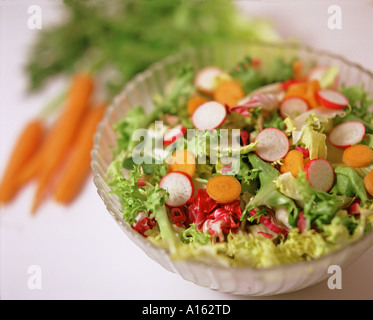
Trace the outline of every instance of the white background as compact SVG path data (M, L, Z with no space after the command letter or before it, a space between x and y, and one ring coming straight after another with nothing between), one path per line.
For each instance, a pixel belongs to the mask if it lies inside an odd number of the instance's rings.
M28 213L34 190L32 185L25 188L14 203L0 210L1 227L0 240L0 291L2 299L224 299L249 299L215 292L185 281L178 276L165 270L150 259L126 237L108 214L91 181L79 199L72 206L65 208L50 202L44 205L35 218ZM236 1L246 14L266 16L272 21L283 37L297 39L314 47L334 51L373 70L373 4L368 1ZM53 82L40 96L26 96L27 82L22 69L26 59L28 48L39 31L27 29L27 7L32 4L40 5L43 13L43 28L60 19L59 1L0 0L0 72L1 76L0 117L0 173L2 173L14 142L24 123L34 115L60 90L62 81ZM373 299L373 247L343 272L343 290L329 290L326 281L306 289L290 294L272 297L267 299ZM327 10L330 4L339 4L343 10L342 30L329 30L327 26L328 15ZM42 273L42 290L30 290L27 285L29 275L28 268L33 265L40 266Z

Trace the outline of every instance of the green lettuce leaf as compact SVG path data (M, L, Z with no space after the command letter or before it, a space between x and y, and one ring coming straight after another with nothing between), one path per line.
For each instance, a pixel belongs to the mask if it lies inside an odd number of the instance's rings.
M350 167L338 165L334 169L336 177L336 182L331 192L340 195L344 195L350 197L358 197L364 204L368 200L368 196L364 185L364 181L354 169Z
M197 230L195 223L192 223L190 227L181 233L180 234L180 238L183 243L184 243L191 244L189 243L198 244L207 244L211 243L211 235L208 233L203 233Z
M344 122L351 121L357 121L362 122L365 126L368 133L373 133L373 113L370 108L373 104L373 100L370 96L369 92L365 90L363 86L353 86L349 87L343 87L340 89L341 93L345 95L349 102L349 107L347 110L347 114L344 116L337 117L334 122L334 125Z
M289 222L292 226L296 226L296 221L298 214L298 210L296 205L294 201L278 191L275 181L280 174L278 171L269 164L265 162L255 155L253 154L249 154L248 159L253 168L259 170L259 175L260 187L256 194L251 199L247 205L243 213L242 218L253 209L258 208L262 206L266 206L271 208L276 207L283 207L287 209L289 213Z

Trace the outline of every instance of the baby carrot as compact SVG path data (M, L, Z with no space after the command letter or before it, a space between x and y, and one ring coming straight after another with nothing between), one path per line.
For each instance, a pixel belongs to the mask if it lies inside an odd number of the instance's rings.
M97 107L93 107L89 110L82 126L79 130L79 134L72 150L72 153L66 167L63 171L61 177L58 181L54 193L54 199L58 202L64 204L70 204L75 199L85 182L87 177L90 173L91 151L93 147L93 140L97 127L103 116L107 105L101 105Z
M216 201L223 203L229 203L237 199L241 192L241 184L237 179L232 176L228 175L218 175L213 177L208 181L206 186L206 190L210 197Z
M353 145L344 150L342 160L345 164L351 167L364 167L370 165L373 160L373 150L368 147L369 146L359 144L357 145Z
M283 164L280 169L281 173L291 172L294 177L298 177L299 170L303 170L304 166L304 156L302 152L297 150L291 150L286 156L283 161Z
M237 105L240 100L244 98L245 94L243 89L240 84L232 80L228 80L230 81L224 81L220 83L219 84L215 90L213 96L214 100L224 105L228 105L229 107L233 107Z
M196 164L195 155L191 152L185 149L186 150L177 150L172 156L169 161L168 168L168 172L175 171L182 172L187 174L191 177L193 177L195 173L196 168Z
M37 209L46 197L50 189L50 186L57 170L60 166L69 147L74 139L74 135L84 114L87 109L88 105L93 89L93 80L91 76L87 74L77 74L74 78L68 97L67 104L56 125L51 133L49 141L51 143L46 144L42 154L41 168L38 169L38 184L32 207L32 213L35 213Z
M192 116L195 110L201 105L206 102L210 101L210 100L202 96L198 95L193 97L188 101L187 107L188 113L191 117Z
M44 125L41 120L37 119L28 122L18 138L10 157L0 185L0 203L8 203L13 199L18 189L18 184L16 183L17 177L27 163L31 159L38 149L44 136Z
M372 197L373 195L373 170L371 170L364 178L364 184L367 191Z

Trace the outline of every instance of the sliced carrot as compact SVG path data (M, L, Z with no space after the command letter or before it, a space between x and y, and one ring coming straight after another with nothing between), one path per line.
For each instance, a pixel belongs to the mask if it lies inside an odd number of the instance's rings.
M188 102L187 107L188 113L191 117L192 116L194 112L198 107L204 103L209 102L207 101L211 101L204 96L199 95L192 97Z
M373 195L373 170L371 170L364 178L364 184L367 191L372 197Z
M294 61L292 66L294 75L294 78L297 80L303 80L304 78L303 70L304 68L302 61L298 60Z
M90 172L91 152L94 143L93 139L98 125L102 118L106 109L106 105L99 105L101 106L91 108L88 113L81 128L79 130L79 134L72 150L71 155L66 167L63 171L54 191L54 199L58 202L66 205L71 203L77 196L81 190Z
M368 147L369 146L363 145L353 145L344 150L342 160L345 164L351 167L364 167L370 165L373 160L373 150Z
M297 150L291 150L286 156L283 161L283 164L280 169L281 173L291 172L291 173L294 177L298 177L299 170L303 170L304 166L304 157L302 152Z
M48 143L44 146L40 164L42 168L38 168L38 184L32 207L32 213L35 213L38 208L47 196L51 188L51 184L55 176L56 172L60 167L66 153L74 140L74 136L88 107L89 101L93 91L93 78L87 74L77 74L74 78L68 97L67 104L50 135Z
M223 81L219 83L214 92L214 93L213 97L215 101L219 102L224 105L228 105L229 107L233 107L237 105L239 101L245 97L245 94L243 89L241 85L236 82L232 80L228 80L230 81Z
M17 183L17 177L33 156L38 150L44 135L44 125L42 121L38 119L35 119L26 124L17 141L11 154L0 185L0 203L9 203L14 197L19 187Z
M304 82L300 82L302 83L297 83L290 85L285 95L284 99L290 97L300 97L305 99L306 101L306 96L308 84Z
M229 203L237 199L241 192L241 184L237 179L232 176L228 175L218 175L211 178L208 182L206 186L206 190L210 197L216 201L223 203Z
M182 172L187 174L191 177L193 177L195 173L196 167L196 163L195 156L192 152L185 149L185 150L176 150L170 159L168 165L168 170L169 172L174 171Z
M317 93L321 88L320 84L318 80L314 80L310 82L309 83L307 89L306 95L306 99L311 107L312 108L316 108L320 105L317 98Z

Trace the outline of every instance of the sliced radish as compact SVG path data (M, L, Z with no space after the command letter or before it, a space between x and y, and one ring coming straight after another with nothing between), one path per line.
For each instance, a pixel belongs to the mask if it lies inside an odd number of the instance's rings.
M288 234L288 231L278 225L275 218L273 214L269 213L268 213L264 216L260 216L259 218L259 222L266 226L267 228L276 234L280 234L281 233L285 235L286 238ZM253 216L257 214L257 211L254 209L250 211L250 215Z
M316 189L322 191L329 192L333 186L335 177L334 170L329 161L325 159L319 158L308 161L304 168L305 173L308 180L311 186Z
M301 147L295 147L295 150L302 152L303 156L305 159L308 158L309 158L309 150Z
M283 118L289 117L293 118L309 110L309 106L308 102L304 99L299 97L290 97L283 100L280 106L280 113Z
M213 66L209 66L202 69L196 74L194 81L194 85L201 91L205 93L211 94L214 90L216 85L216 81L215 81L218 76L224 73L225 72L221 69Z
M219 127L224 121L227 115L227 111L224 105L214 101L210 101L203 104L197 108L193 114L192 119L193 124L197 129L202 130L212 130Z
M343 94L336 90L326 89L322 89L317 92L318 99L323 106L331 109L335 109L340 110L338 109L343 109L348 106L349 102L348 100Z
M187 132L187 128L186 127L182 125L179 125L175 127L166 131L164 135L163 142L166 146L170 145L171 144L181 137Z
M304 215L304 214L303 210L301 213L300 211L297 222L297 226L300 232L303 233L306 229L307 231L307 221Z
M180 172L175 171L167 174L162 178L159 184L159 187L166 190L169 194L169 198L166 202L166 205L172 207L179 207L185 205L189 199L193 196L194 188L192 180L187 174Z
M344 122L340 124L333 128L329 134L328 138L330 143L336 147L342 149L346 149L352 145L357 144L363 140L365 135L365 126L361 122L355 121L347 121L349 122Z
M289 150L289 141L285 133L278 129L270 127L263 130L256 136L255 141L259 142L257 146L256 153L263 160L271 162L279 160L285 157Z
M321 81L325 73L328 69L328 67L326 66L317 66L313 68L308 72L307 81L309 82L313 80L316 80Z

